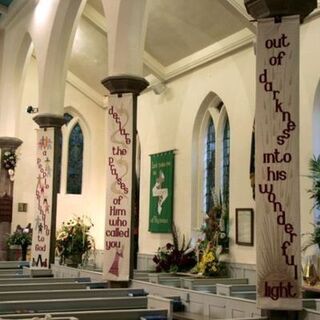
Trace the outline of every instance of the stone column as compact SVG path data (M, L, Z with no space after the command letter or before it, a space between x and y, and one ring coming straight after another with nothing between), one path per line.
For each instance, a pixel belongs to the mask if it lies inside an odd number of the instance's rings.
M65 122L63 116L52 114L39 114L32 119L39 125L39 129L37 137L37 184L35 197L36 205L36 209L33 226L33 235L31 257L31 265L37 267L48 268L55 260L56 217L57 207L57 194L59 190L61 157L61 146L59 142L61 135L61 127Z
M0 147L1 151L0 164L0 261L7 260L7 253L6 249L5 236L11 232L12 211L13 191L14 181L11 180L7 170L3 167L4 153L7 151L13 152L22 144L22 140L12 137L0 137Z
M130 236L130 257L129 278L131 279L133 276L134 255L133 240L133 221L134 223L133 214L135 206L134 200L135 201L136 176L135 171L136 154L137 110L137 97L149 84L145 79L140 77L128 75L123 75L119 76L112 76L108 77L101 82L109 91L114 98L120 100L123 94L132 94L132 116L131 131L128 136L131 140L132 150L131 159L128 160L132 163L129 163L131 175L127 180L131 180L131 190L129 190L130 198L131 196L130 203L131 203L128 214L131 215ZM121 281L111 281L111 286L115 287L117 286L121 286ZM125 280L122 284L125 286L127 283ZM105 142L110 145L111 141L110 141ZM122 121L121 117L119 121ZM111 192L108 189L107 192Z
M298 319L298 310L302 310L300 267L300 226L299 197L300 193L299 182L299 34L299 17L301 22L317 5L317 0L244 0L248 13L258 20L257 29L257 78L255 128L256 193L257 259L257 307L264 310L270 319Z

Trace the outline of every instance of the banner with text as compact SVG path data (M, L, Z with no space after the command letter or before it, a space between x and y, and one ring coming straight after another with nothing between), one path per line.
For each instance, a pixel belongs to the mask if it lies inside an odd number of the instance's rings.
M159 233L170 233L172 230L173 208L174 174L174 150L151 155L151 163L150 186L149 229L150 232Z
M49 266L51 223L52 197L53 174L54 136L54 128L41 128L37 130L37 168L36 179L37 179L35 196L36 198L34 223L33 224L33 231L31 255L31 267L48 268Z
M299 16L282 17L282 23L275 23L273 19L265 19L258 22L257 49L257 80L255 130L256 147L255 160L256 175L257 251L257 304L259 308L273 310L281 309L286 310L302 310L301 293L300 264L300 239L299 142Z
M116 281L125 281L129 280L130 264L131 213L132 175L132 168L133 104L132 94L126 94L121 97L115 96L110 96L107 111L107 179L106 210L104 268L103 272L104 279Z

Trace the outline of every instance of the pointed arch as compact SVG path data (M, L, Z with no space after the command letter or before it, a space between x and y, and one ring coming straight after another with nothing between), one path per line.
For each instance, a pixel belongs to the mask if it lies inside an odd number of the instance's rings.
M67 185L66 190L68 194L81 194L82 188L83 164L83 157L84 139L82 130L80 125L77 121L70 132L68 143L68 152L67 175Z
M209 92L201 104L195 119L193 130L192 153L192 192L195 196L192 200L192 209L193 214L192 219L193 228L199 229L204 219L204 215L212 204L212 194L216 186L217 177L216 176L216 130L219 119L221 100L214 92Z
M88 169L89 142L90 136L87 124L82 115L77 112L75 108L69 106L65 108L64 116L66 123L62 128L62 136L61 140L62 148L61 171L61 176L60 189L62 194L68 194L79 195L85 193L84 186L87 184L84 182L88 181Z
M24 87L27 67L30 65L31 55L33 51L34 47L32 38L29 32L25 32L25 33L17 37L15 42L11 42L6 45L6 49L4 53L3 60L1 86L1 105L0 120L2 124L1 129L1 135L16 136L19 127L18 122L22 96Z
M313 153L316 157L320 156L320 138L319 140L320 134L320 80L317 86L314 103L312 118L312 149ZM317 223L320 221L320 210L316 208L315 207L313 211L314 217L314 222Z
M224 104L221 109L219 120L219 124L218 131L220 148L219 149L219 162L220 166L218 169L220 177L219 192L222 198L223 202L227 205L229 205L230 183L230 124L228 114Z

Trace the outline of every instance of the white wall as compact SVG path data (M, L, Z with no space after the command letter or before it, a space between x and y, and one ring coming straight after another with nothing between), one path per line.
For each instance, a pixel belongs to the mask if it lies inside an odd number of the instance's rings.
M141 254L153 254L159 246L171 240L171 234L148 233L150 166L150 154L172 149L176 149L174 219L180 233L189 238L194 232L193 217L200 213L193 209L196 196L193 186L193 179L197 169L194 165L193 135L195 122L200 106L208 93L213 92L223 101L227 109L231 131L230 210L230 253L227 259L232 262L255 263L255 247L246 247L235 245L235 208L254 207L249 178L250 144L255 102L255 57L251 46L169 82L167 91L161 95L156 95L151 91L141 95L138 104L138 127L141 146L140 231L139 250ZM62 221L75 214L80 215L85 214L91 216L94 224L94 233L98 248L102 249L105 207L105 155L104 110L71 85L66 84L65 106L75 109L85 121L85 136L86 146L85 153L84 192L82 196L60 194L58 198L58 228ZM301 170L301 211L302 233L311 228L312 216L309 212L312 204L305 192L311 182L305 177L308 173L307 165L312 153L312 132L313 106L320 101L315 101L316 89L319 83L320 67L319 55L320 49L319 39L320 18L312 20L301 27L301 105L300 126L301 144L300 148ZM38 79L35 61L33 59L27 71L25 88L19 113L18 135L24 142L20 149L21 153L17 168L14 195L14 206L13 229L17 223L25 225L32 220L34 205L35 175L35 125L24 109L31 104L37 106L38 100ZM29 204L27 214L17 212L17 202L25 202Z
M92 218L94 225L92 232L96 241L97 248L102 250L103 244L104 214L105 210L105 171L104 160L105 156L104 121L104 115L105 111L99 106L79 91L69 84L66 84L65 111L72 110L79 114L81 120L85 119L82 127L84 135L84 152L83 191L81 195L68 195L64 192L58 195L57 224L58 229L62 222L75 215L79 216L86 215ZM24 226L29 222L33 222L36 180L36 130L37 126L32 119L32 115L25 112L28 105L38 106L38 84L37 65L36 61L33 57L27 70L26 79L20 111L18 136L23 140L23 144L19 149L19 158L16 173L16 178L14 192L13 217L12 227L14 230L17 224ZM18 202L24 202L28 204L28 213L18 213L17 208ZM67 183L64 175L61 182L63 184ZM66 190L63 186L60 190Z
M152 254L161 246L171 240L171 236L148 232L150 161L149 154L160 152L164 150L177 149L176 154L174 210L174 221L180 231L189 238L193 233L194 221L191 216L197 214L193 208L193 203L197 196L193 186L192 174L200 168L195 168L193 162L192 137L196 116L201 104L209 92L215 92L224 103L227 109L231 128L230 183L230 253L225 259L231 262L246 263L255 263L256 258L255 247L243 247L235 244L235 208L254 208L255 204L252 198L249 177L250 152L251 136L255 105L255 59L253 47L243 50L190 73L167 84L169 90L157 97L151 90L139 98L138 126L141 144L141 179L139 249L140 254ZM301 173L301 214L302 234L311 229L312 215L310 211L312 204L306 191L310 186L310 180L305 177L308 173L308 162L312 155L312 124L314 104L320 102L315 100L316 91L320 75L319 42L314 40L319 38L320 18L312 20L301 27L301 82L300 131L301 143L300 147Z

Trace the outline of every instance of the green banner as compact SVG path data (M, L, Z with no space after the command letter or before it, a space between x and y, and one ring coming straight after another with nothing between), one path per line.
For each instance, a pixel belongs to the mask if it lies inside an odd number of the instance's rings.
M149 221L149 231L157 233L171 233L172 229L173 205L174 177L174 150L151 155L150 194Z

